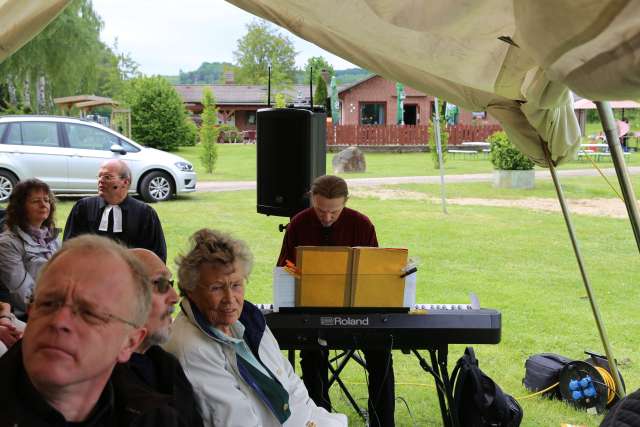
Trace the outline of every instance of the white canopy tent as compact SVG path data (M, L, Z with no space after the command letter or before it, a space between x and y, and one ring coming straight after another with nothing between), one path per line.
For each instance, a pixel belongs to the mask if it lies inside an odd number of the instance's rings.
M5 59L29 41L45 27L63 10L71 0L0 0L0 63Z
M583 97L598 100L640 97L640 36L640 1L563 0L519 1L489 0L471 2L464 0L439 1L417 0L400 1L376 0L325 0L321 2L289 0L227 0L232 4L284 27L299 36L341 57L394 81L399 81L473 111L486 110L500 122L518 148L540 165L547 165L540 142L545 141L555 163L572 157L579 145L579 133L569 89Z

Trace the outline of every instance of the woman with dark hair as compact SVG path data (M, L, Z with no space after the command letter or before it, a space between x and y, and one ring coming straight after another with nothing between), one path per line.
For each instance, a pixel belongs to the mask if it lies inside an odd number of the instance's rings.
M37 179L30 179L21 182L16 185L10 197L6 212L6 221L4 230L0 235L0 294L4 294L5 298L12 306L15 314L20 318L26 317L26 308L33 292L38 271L60 247L60 241L58 235L60 230L55 228L55 198L48 185Z

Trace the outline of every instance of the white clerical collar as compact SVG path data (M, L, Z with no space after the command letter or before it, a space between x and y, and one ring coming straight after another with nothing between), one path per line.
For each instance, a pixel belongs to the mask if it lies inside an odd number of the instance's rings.
M104 209L99 227L99 231L108 231L108 220L109 214L113 209L113 232L118 233L122 232L122 211L119 205L113 205L109 204Z

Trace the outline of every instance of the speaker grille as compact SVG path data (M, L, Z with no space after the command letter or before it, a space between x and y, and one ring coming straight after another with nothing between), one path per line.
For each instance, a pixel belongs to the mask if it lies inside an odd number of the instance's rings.
M309 206L309 200L307 194L311 184L316 177L325 174L326 166L326 115L302 109L262 109L257 112L257 212L269 215L290 217Z

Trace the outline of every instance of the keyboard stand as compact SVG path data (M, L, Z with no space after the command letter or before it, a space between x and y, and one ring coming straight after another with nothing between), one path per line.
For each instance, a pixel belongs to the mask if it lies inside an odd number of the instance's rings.
M454 404L453 389L447 367L448 353L448 345L438 345L428 349L431 361L431 366L416 349L410 349L410 352L414 354L419 361L420 367L434 378L444 427L458 427L459 423ZM328 389L336 382L349 402L360 417L366 422L368 417L365 410L361 409L340 377L341 373L350 360L354 360L366 370L366 362L356 353L357 349L346 349L336 356L328 360L328 367L330 374ZM295 368L295 350L289 349L287 354L290 362ZM332 362L338 362L337 368L332 365Z

